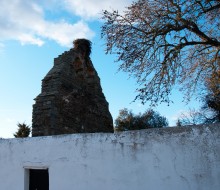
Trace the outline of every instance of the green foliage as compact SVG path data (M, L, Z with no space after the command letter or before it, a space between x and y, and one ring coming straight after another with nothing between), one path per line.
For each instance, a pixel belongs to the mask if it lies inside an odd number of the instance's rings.
M23 123L18 123L17 126L18 126L18 130L14 135L15 138L21 138L28 137L30 135L31 129L27 124Z
M132 111L126 108L123 109L119 111L119 116L116 118L115 123L115 130L117 131L136 130L151 128L161 128L167 126L168 126L168 122L166 118L162 116L157 112L156 112L151 109L149 109L142 114L135 115Z

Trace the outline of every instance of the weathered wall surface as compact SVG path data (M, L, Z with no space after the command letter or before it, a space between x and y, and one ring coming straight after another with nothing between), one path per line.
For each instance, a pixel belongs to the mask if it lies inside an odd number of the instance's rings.
M49 176L50 190L70 190L74 189L81 190L140 190L218 190L220 186L220 126L210 126L177 128L155 129L125 132L112 134L102 133L65 135L59 136L37 137L22 139L0 139L0 190L23 190L25 182L25 168L33 168L44 167L49 168Z
M36 102L33 106L32 129L32 136L42 136L66 134L79 133L104 132L113 132L113 120L109 110L108 103L106 100L101 88L100 79L89 57L85 57L83 52L75 48L73 48L65 52L54 59L54 67L50 70L42 81L42 89L40 94L35 99Z

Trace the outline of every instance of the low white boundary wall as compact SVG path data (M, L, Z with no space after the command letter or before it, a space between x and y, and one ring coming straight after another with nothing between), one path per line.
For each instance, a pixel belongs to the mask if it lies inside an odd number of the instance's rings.
M88 134L79 134L19 139L0 139L0 190L23 190L27 189L28 177L27 168L49 168L49 182L50 190L220 190L220 126L213 125L211 126L189 127L157 129L152 129L111 134L102 133Z

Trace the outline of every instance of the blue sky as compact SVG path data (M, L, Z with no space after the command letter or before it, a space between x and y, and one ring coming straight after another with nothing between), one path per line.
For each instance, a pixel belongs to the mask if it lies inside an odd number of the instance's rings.
M33 99L40 93L41 87L41 81L47 73L52 67L54 58L65 51L72 47L72 40L79 38L87 38L93 42L91 59L101 79L101 84L106 98L109 103L110 111L114 119L116 118L120 109L125 108L131 109L135 113L144 112L150 105L143 105L138 101L132 103L136 95L135 89L138 87L133 78L129 78L128 74L117 71L119 63L114 62L115 56L105 54L105 42L100 36L100 28L103 23L100 18L102 10L106 10L117 9L122 12L127 5L132 1L128 0L65 0L61 1L55 0L0 0L0 87L1 91L0 96L0 137L7 138L13 137L13 133L17 130L17 122L25 122L31 126ZM180 92L174 90L172 96L174 103L169 106L162 104L155 108L162 115L168 118L170 125L174 125L179 113L187 111L189 107L198 107L198 103L194 101L187 105L183 102L182 96Z

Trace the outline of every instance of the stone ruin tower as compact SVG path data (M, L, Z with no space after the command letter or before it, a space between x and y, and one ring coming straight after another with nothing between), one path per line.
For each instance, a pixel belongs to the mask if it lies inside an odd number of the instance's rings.
M108 104L102 91L100 83L100 79L90 59L91 47L91 41L84 39L79 39L74 41L74 48L73 48L54 59L54 67L50 70L42 81L42 89L40 94L35 99L36 103L33 105L32 128L32 136L40 136L77 133L109 132L113 132L113 122L112 117L109 111Z

